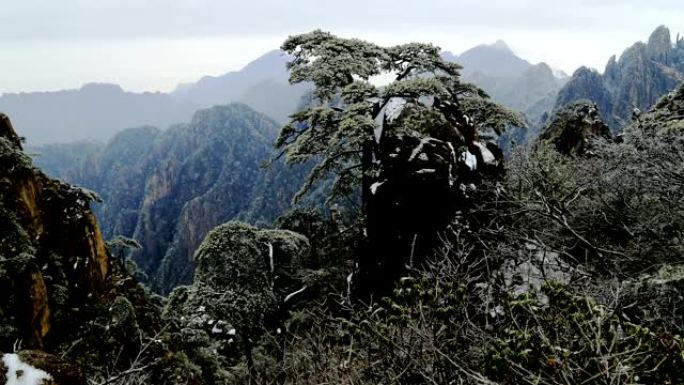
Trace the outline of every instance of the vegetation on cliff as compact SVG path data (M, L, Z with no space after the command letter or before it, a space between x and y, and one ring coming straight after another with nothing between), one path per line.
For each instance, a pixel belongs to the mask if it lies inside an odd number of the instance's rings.
M405 273L390 295L356 306L314 306L292 317L306 322L290 324L280 377L287 383L303 383L518 384L682 383L682 282L684 211L681 133L651 128L676 125L681 89L659 101L657 108L627 129L623 142L596 141L591 154L569 157L541 142L533 152L516 154L509 164L506 178L496 185L480 187L479 201L466 220L459 217L443 235L443 246L426 263ZM573 126L571 117L566 129L584 130L582 124Z
M141 242L119 236L106 244L89 205L96 194L49 178L34 167L7 117L0 116L0 292L0 348L0 384L21 377L25 368L57 383L128 384L484 384L684 384L683 322L684 318L684 84L660 98L649 112L635 114L619 137L611 137L600 102L578 102L557 110L534 147L517 149L505 163L496 138L509 124L521 124L516 115L492 102L481 89L460 81L458 66L444 61L435 46L420 44L385 47L316 31L288 38L283 48L292 55L292 81L313 82L314 93L283 129L276 143L288 161L305 165L281 188L276 188L283 169L260 181L258 163L270 154L267 141L276 137L273 122L241 105L201 111L190 124L162 133L150 128L131 130L117 139L128 157L112 162L111 176L131 174L127 191L114 200L122 208L142 207L133 232ZM329 209L299 207L275 218L268 229L233 220L266 203L251 201L245 191L289 200L300 186L303 197L322 182L331 204ZM137 283L136 265L125 257L129 248L142 269L184 278L185 285L177 287L164 299ZM666 58L672 48L661 30L646 47L650 57ZM397 75L385 88L373 86L368 79L385 71ZM125 145L133 137L139 147Z
M141 127L124 130L112 138L104 148L73 166L73 162L51 163L55 156L49 147L43 147L35 157L37 164L47 163L67 180L98 192L103 201L92 206L100 221L103 234L108 239L120 236L136 239L143 247L125 253L125 257L132 255L146 283L159 292L168 293L174 286L191 283L194 269L193 253L210 229L228 220L241 219L254 224L268 224L291 207L292 198L305 175L308 165L292 168L285 166L283 162L276 162L268 168L262 167L273 153L272 147L278 127L272 120L243 105L235 104L199 111L190 123L178 125L163 131L153 127ZM71 168L60 165L71 163Z

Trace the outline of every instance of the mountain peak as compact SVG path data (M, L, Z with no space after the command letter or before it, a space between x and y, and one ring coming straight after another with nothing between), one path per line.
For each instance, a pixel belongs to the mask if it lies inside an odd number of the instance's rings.
M464 68L463 73L466 78L468 74L474 73L478 71L495 77L516 77L521 75L526 70L533 66L528 62L515 55L515 54L503 40L499 40L492 44L483 44L470 49L462 53L457 60Z
M449 62L456 62L459 56L450 51L442 51L441 54L442 59Z
M286 53L281 50L278 49L272 50L262 55L248 64L239 71L242 72L251 72L258 73L263 72L286 73L286 64L290 58Z
M684 71L684 65L676 60L676 53L668 27L660 26L649 36L647 43L637 42L623 52L618 61L615 57L610 57L603 76L582 67L574 74L573 78L559 94L557 108L570 101L581 98L589 99L597 103L608 123L614 131L620 130L631 122L633 110L635 106L642 110L647 110L657 102L659 96L665 94L677 86L680 82L673 74Z
M579 78L589 76L600 75L596 69L591 68L587 66L580 66L580 67L576 69L572 76L574 78Z
M288 85L289 73L285 64L292 58L280 50L271 50L244 66L241 70L229 72L222 75L202 77L197 83L180 85L175 89L172 95L183 100L189 100L200 106L208 106L224 104L233 101L238 101L246 92L263 81L271 79L284 85Z
M540 71L546 72L551 74L553 73L553 69L545 62L540 62L540 63L533 65L532 68L536 68L539 72Z
M495 49L508 52L513 53L512 49L502 40L500 39L494 43L490 45L490 47Z
M566 80L570 77L565 71L551 67L553 75L553 76L560 80Z
M669 29L665 26L661 25L650 35L647 46L648 51L653 55L657 55L669 52L672 48L671 38Z
M670 30L666 26L662 25L656 28L652 33L649 38L649 45L653 43L661 43L665 41L669 43L671 42Z

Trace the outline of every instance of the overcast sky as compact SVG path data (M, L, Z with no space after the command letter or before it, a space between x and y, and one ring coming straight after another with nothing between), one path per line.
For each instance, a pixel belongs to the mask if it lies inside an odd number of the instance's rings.
M651 31L661 24L669 26L673 34L684 30L684 0L455 0L347 0L334 2L321 0L61 0L2 0L0 10L0 93L75 88L93 81L117 83L132 91L170 91L179 82L194 81L205 75L217 75L237 69L265 52L278 47L288 35L305 32L318 28L346 37L359 37L385 45L414 41L432 42L447 50L458 53L475 45L502 39L520 56L534 63L544 61L569 73L581 65L588 65L602 70L610 54L617 54L636 41L647 39Z

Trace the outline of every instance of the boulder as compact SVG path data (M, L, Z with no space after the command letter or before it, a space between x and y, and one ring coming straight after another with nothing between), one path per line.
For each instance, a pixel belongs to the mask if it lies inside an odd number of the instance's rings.
M310 254L310 246L307 238L297 233L286 230L261 230L241 222L231 221L212 230L203 241L196 254L197 268L195 274L195 283L212 286L219 290L228 286L237 290L261 292L266 288L280 297L293 289L298 289L298 283L293 280L296 273Z
M262 322L277 312L283 303L294 302L295 298L306 290L300 290L307 285L299 278L300 268L310 253L309 241L302 235L286 230L260 230L244 223L233 221L217 227L207 235L196 254L196 268L193 286L175 288L165 309L165 315L176 314L178 319L185 319L191 324L198 319L206 322L202 325L209 334L221 335L225 327L216 327L215 323L220 321L237 329L260 328L259 324L251 324L244 319L250 318Z

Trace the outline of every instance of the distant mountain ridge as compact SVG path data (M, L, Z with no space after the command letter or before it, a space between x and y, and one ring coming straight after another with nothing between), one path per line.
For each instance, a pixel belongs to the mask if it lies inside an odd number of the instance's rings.
M509 46L501 39L492 44L479 45L466 51L459 55L446 51L442 53L442 57L449 61L456 62L463 66L462 75L463 80L477 85L487 92L494 100L522 114L527 122L528 126L526 130L518 130L514 133L507 134L505 141L510 141L511 135L524 142L526 136L530 135L534 136L539 132L546 117L553 108L557 94L569 78L561 71L552 68L546 63L533 64L517 56Z
M0 95L0 110L12 116L17 125L23 127L22 134L27 138L30 145L65 142L81 140L94 140L103 141L124 128L146 124L151 124L164 127L176 122L186 120L198 107L190 103L177 101L162 93L136 93L123 91L120 86L111 84L87 84L79 89L62 91L7 94Z
M624 51L618 60L614 55L609 60L603 74L593 69L582 67L575 72L566 86L559 92L556 109L578 100L586 99L596 103L601 113L613 132L617 132L624 126L631 122L632 115L636 108L644 112L653 106L658 99L684 81L684 39L678 37L673 43L668 27L660 26L650 36L647 43L639 42Z
M276 50L267 53L247 65L243 69L215 77L204 77L195 83L179 85L172 93L151 92L137 93L124 91L119 85L96 83L87 84L79 89L49 92L9 93L0 95L0 110L12 116L17 125L23 127L22 133L27 137L29 145L37 145L84 140L105 142L118 132L130 127L149 125L165 128L172 124L188 121L197 110L217 105L223 105L233 102L243 102L276 120L280 123L284 123L308 87L300 85L295 86L289 85L285 64L289 58L280 51ZM264 87L265 83L274 87Z
M79 89L49 92L9 93L0 95L0 111L12 115L17 125L21 126L30 146L87 140L105 142L126 128L150 125L164 129L176 123L189 121L195 111L217 105L223 105L233 102L241 102L272 118L280 124L285 123L309 88L307 84L289 85L286 63L290 58L280 50L273 50L256 59L238 71L234 71L218 76L206 76L193 83L179 84L171 93L153 92L136 93L124 91L119 85L96 83L87 84ZM491 45L479 45L457 56L445 51L444 58L464 64L463 79L478 84L491 94L495 99L523 113L546 94L555 92L555 87L539 89L533 87L529 89L517 79L536 66L520 58L501 40ZM544 70L544 79L536 84L551 84L558 78ZM522 88L526 95L523 99L510 96L512 91Z
M476 72L480 72L492 77L517 77L530 68L532 64L516 55L508 45L503 40L499 40L492 44L482 44L468 50L459 55L457 59L460 64L464 66L462 77L467 78Z
M274 119L281 124L286 122L290 114L294 111L302 96L309 88L306 84L290 85L289 80L289 74L286 68L286 64L290 58L283 52L279 50L273 50L252 61L239 71L229 72L220 76L205 76L195 83L182 85L176 88L170 95L173 99L187 102L206 107L225 104L230 101L237 101L248 105Z
M273 50L261 56L257 59L249 63L239 71L234 71L218 76L205 76L194 83L188 83L180 85L169 94L177 99L186 99L193 100L203 103L215 103L219 100L234 99L238 97L256 83L269 78L283 84L288 84L288 76L286 65L288 58L286 54L278 50ZM268 74L267 78L263 74Z

